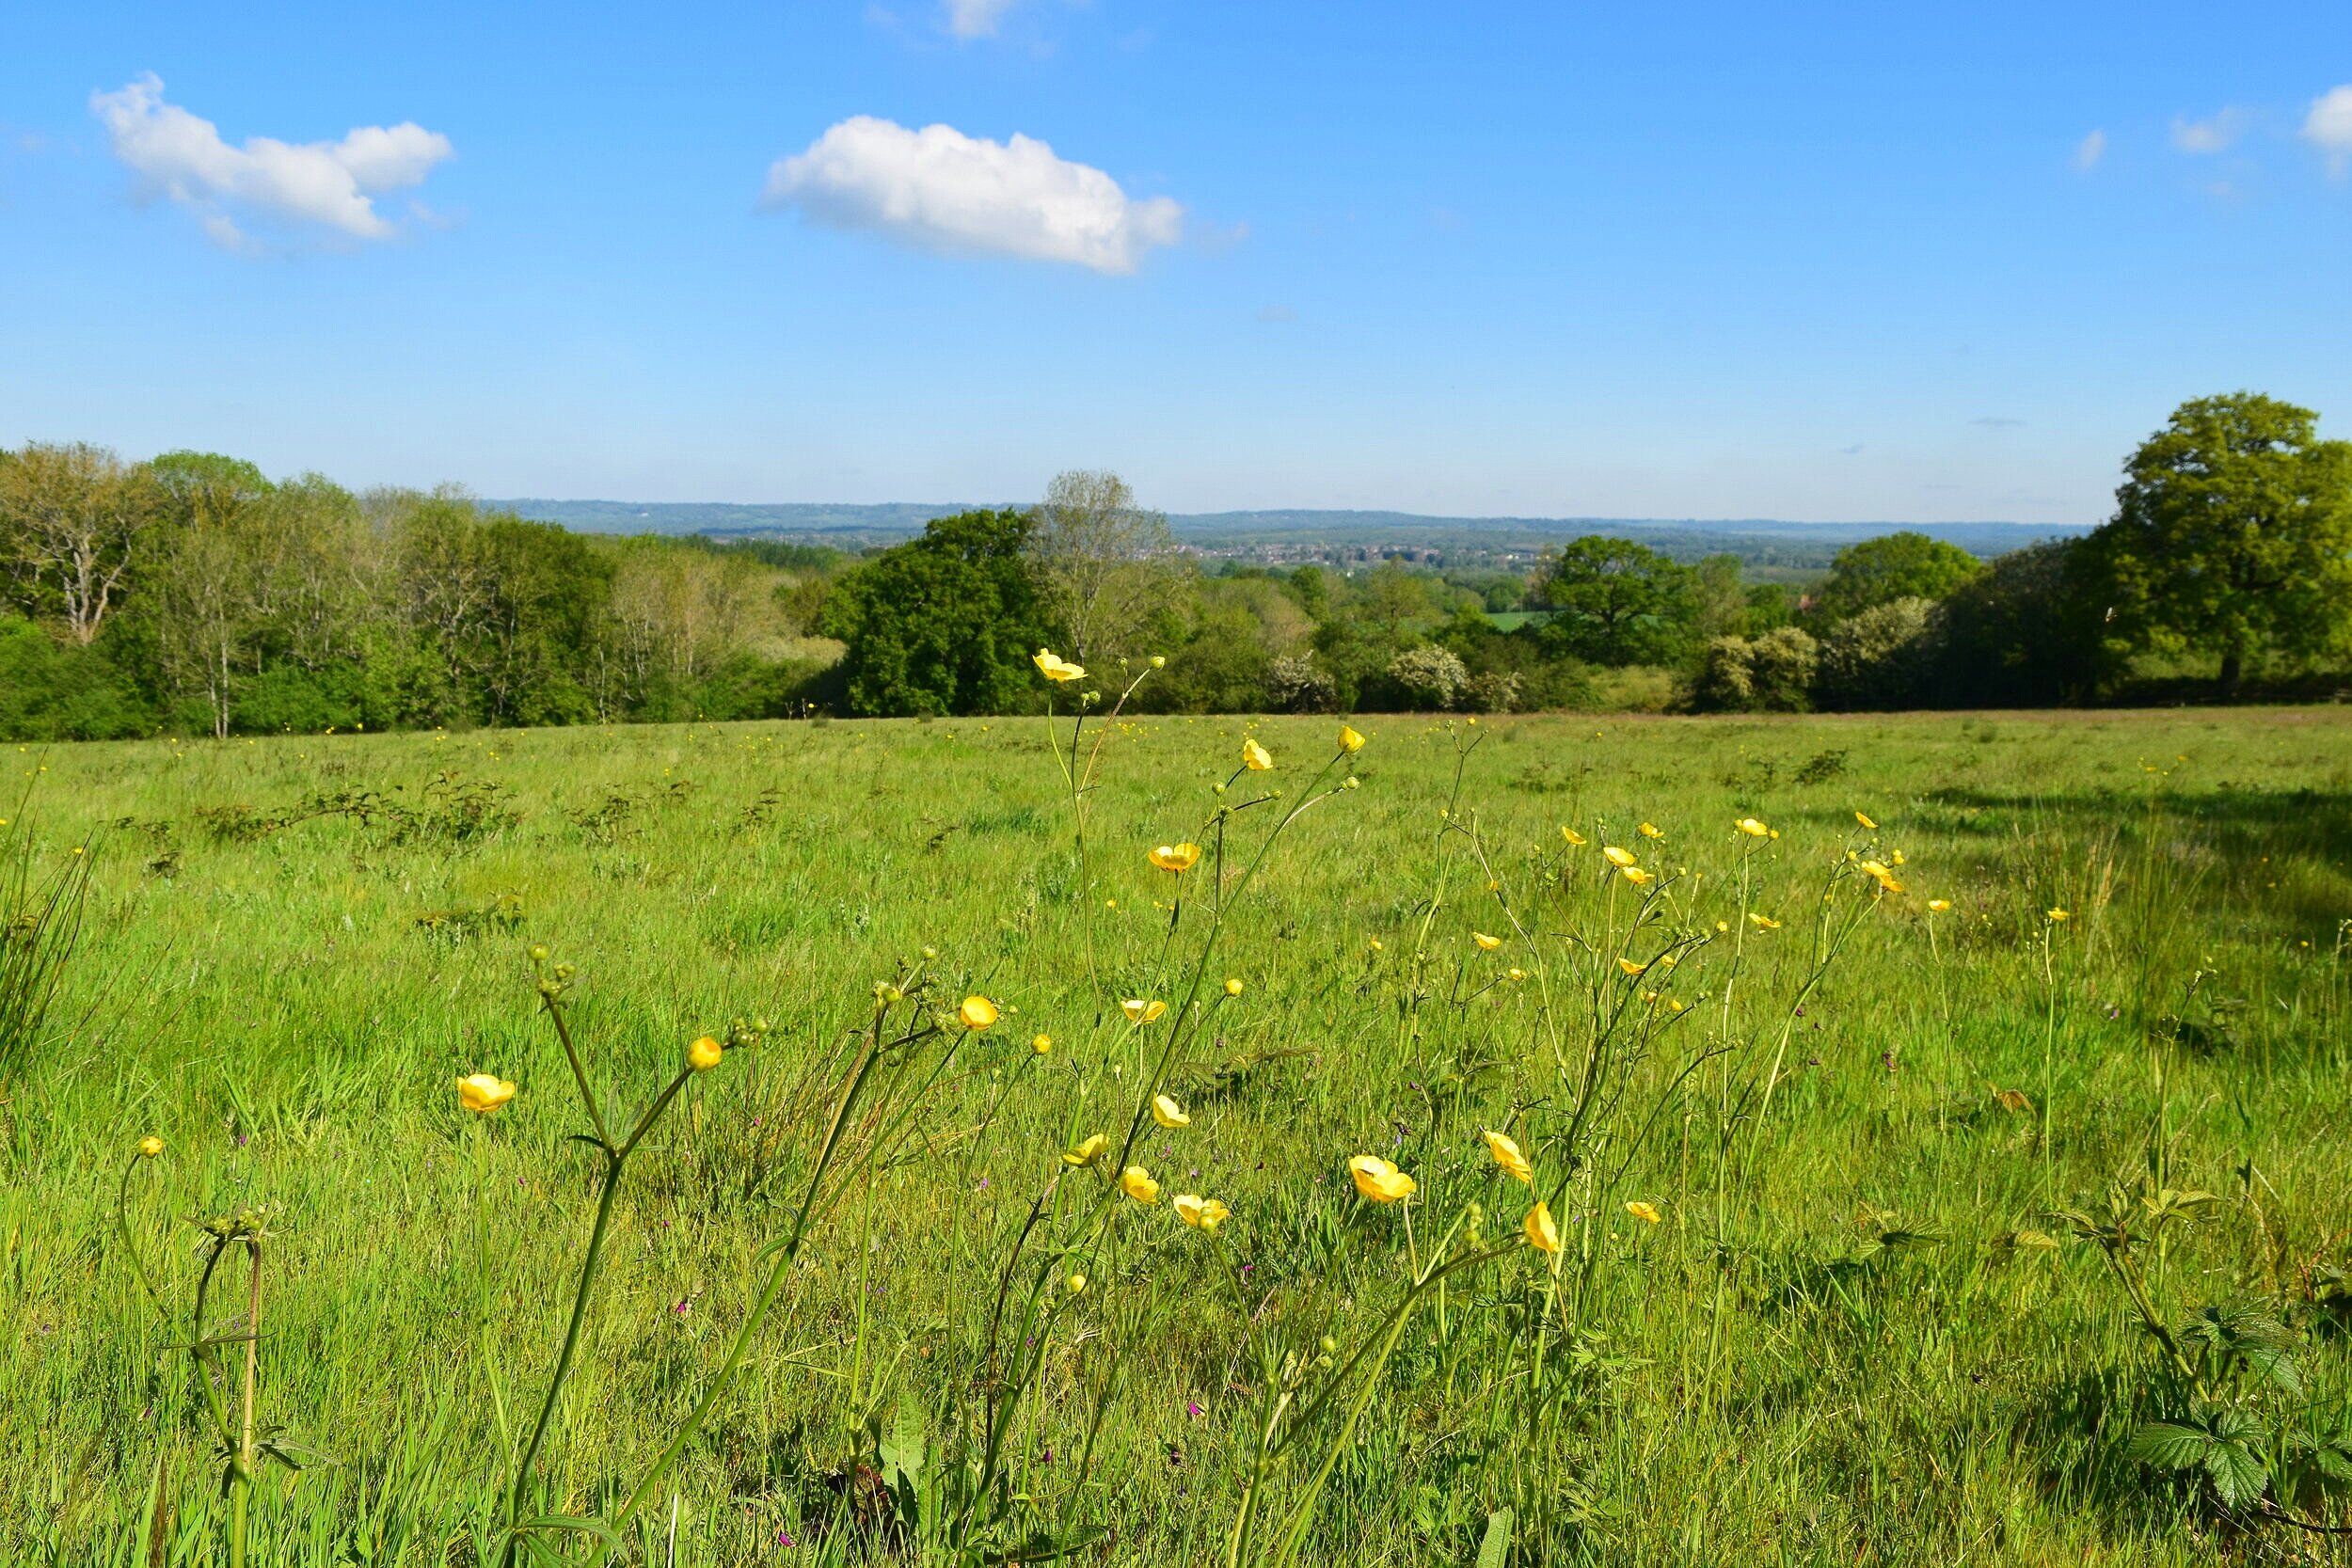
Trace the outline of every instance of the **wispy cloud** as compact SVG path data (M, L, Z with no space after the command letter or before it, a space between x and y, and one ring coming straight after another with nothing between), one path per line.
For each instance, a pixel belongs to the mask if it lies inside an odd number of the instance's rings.
M2194 155L2209 155L2224 151L2234 143L2243 131L2246 118L2244 112L2234 107L2225 107L2203 120L2191 120L2176 118L2171 121L2170 141L2176 150Z
M2352 167L2352 83L2333 87L2312 102L2299 135L2322 150L2332 177L2343 178Z
M771 167L762 201L771 208L789 208L826 227L874 231L916 246L947 254L991 254L1076 264L1107 274L1132 273L1151 247L1174 244L1182 233L1183 208L1171 198L1131 199L1107 172L1057 157L1047 143L1017 134L1003 143L970 136L944 123L913 130L876 117L859 116L835 123L803 152L780 159Z
M2076 143L2073 155L2073 164L2077 170L2088 172L2097 167L2104 158L2107 146L2107 138L2104 129L2093 129Z
M1018 0L943 0L944 18L948 32L961 40L994 36L1005 16L1018 4Z
M88 104L108 132L113 154L138 177L143 190L189 209L215 241L234 249L253 246L239 219L328 230L340 237L364 240L388 239L398 228L376 210L375 198L421 184L434 166L454 152L448 137L412 123L355 128L336 142L292 143L257 135L231 147L213 123L164 101L164 83L151 71L114 92L93 92Z

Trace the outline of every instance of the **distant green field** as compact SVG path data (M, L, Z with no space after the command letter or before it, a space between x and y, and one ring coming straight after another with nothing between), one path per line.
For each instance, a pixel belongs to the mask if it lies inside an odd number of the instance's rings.
M568 1388L550 1420L528 1512L613 1518L717 1372L801 1203L882 981L916 991L890 1019L950 1021L885 1058L736 1382L615 1536L629 1562L999 1561L1069 1546L1071 1561L2096 1563L2324 1560L2325 1539L2222 1507L2208 1469L2168 1475L2126 1447L2151 1418L2222 1426L2273 1510L2352 1524L2312 1455L2350 1429L2352 710L1756 719L1361 719L1365 749L1337 759L1333 720L1147 720L1108 734L1080 873L1069 796L1040 721L769 724L126 743L17 752L27 792L0 838L46 876L88 838L87 926L43 1037L0 1089L9 1167L0 1200L11 1326L0 1364L0 1561L215 1564L229 1511L186 1319L209 1216L256 1209L266 1223L258 1418L329 1462L262 1470L251 1500L255 1563L474 1563L548 1384L596 1202L597 1154L526 949L578 966L570 1025L614 1117L653 1099L694 1036L765 1018L765 1038L696 1075L626 1169ZM2100 1251L2053 1211L2102 1215L2115 1182L2142 1232L2164 1192L2210 1194L2124 1261L2194 1367L2169 1360ZM247 1263L232 1250L214 1296L224 1398L243 1386ZM1145 1205L1062 1156L1100 1131L1114 1160L1130 1131L1161 1194ZM150 1310L117 1227L117 1186L147 1133L167 1148L130 1173L127 1230L178 1323ZM1359 1198L1347 1160L1379 1155L1417 1183L1401 1204ZM452 1081L480 1071L520 1085L494 1117L461 1111ZM1235 806L1225 826L1228 916L1210 953L1219 803ZM1179 1223L1178 1193L1231 1206L1214 1234ZM1538 1197L1562 1236L1557 1259L1520 1239ZM1280 813L1312 798L1245 886L1240 876ZM1534 1180L1501 1169L1484 1129L1515 1136ZM955 1005L976 992L1003 1016L966 1038ZM1206 845L1191 871L1155 870L1149 847ZM1175 1129L1142 1115L1156 1089L1190 1117ZM1633 850L1646 887L1610 870L1603 846ZM532 1537L584 1561L595 1535ZM1239 772L1245 732L1277 766ZM2244 1312L2196 1340L2207 1304ZM1131 1025L1124 998L1170 1007Z
M1550 611L1503 611L1500 612L1488 612L1486 617L1489 624L1503 632L1516 631L1528 625L1541 622L1549 619Z

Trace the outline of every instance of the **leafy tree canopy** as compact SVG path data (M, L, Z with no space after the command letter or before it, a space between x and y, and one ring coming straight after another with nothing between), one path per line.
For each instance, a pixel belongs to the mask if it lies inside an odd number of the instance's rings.
M1817 609L1831 619L1843 619L1901 598L1942 599L1983 571L1983 562L1959 546L1905 530L1842 548L1834 559L1832 574L1816 598Z
M1534 599L1557 612L1543 627L1544 640L1556 651L1605 666L1674 662L1687 651L1695 610L1693 571L1636 542L1589 535L1570 543L1540 568L1534 585Z
M2241 392L2186 402L2128 460L2115 517L2088 540L2096 582L2106 589L2108 648L2112 653L2185 652L2218 656L2221 695L2233 697L2248 659L2268 653L2309 658L2352 645L2352 442L2319 439L2313 412L2264 395Z
M921 537L875 555L843 579L826 602L820 628L846 643L841 673L848 705L854 713L875 715L963 715L1021 711L1035 698L1034 651L1057 640L1032 570L1032 521L1019 511L975 511L931 521Z

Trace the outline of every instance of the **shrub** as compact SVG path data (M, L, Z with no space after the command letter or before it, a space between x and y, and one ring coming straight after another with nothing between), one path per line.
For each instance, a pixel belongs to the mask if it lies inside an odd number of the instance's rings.
M1809 695L1819 666L1820 646L1812 636L1793 626L1780 626L1753 639L1730 636L1715 638L1708 646L1689 694L1688 706L1701 712L1804 711L1809 705Z
M21 741L122 738L149 732L157 719L113 661L108 638L87 646L61 643L26 618L0 614L0 736Z
M1433 644L1425 644L1402 652L1390 661L1386 673L1416 707L1441 709L1454 707L1470 681L1468 670L1459 656Z
M1523 685L1522 675L1516 672L1492 671L1470 677L1464 691L1464 705L1475 711L1485 713L1505 713L1513 711L1518 705Z
M1293 655L1277 657L1270 662L1266 675L1267 694L1272 706L1280 711L1295 713L1332 712L1339 706L1339 691L1336 678L1318 665L1310 655Z
M1832 627L1820 641L1815 692L1820 706L1835 709L1883 709L1916 705L1922 701L1936 661L1938 621L1932 602L1914 595L1872 607Z

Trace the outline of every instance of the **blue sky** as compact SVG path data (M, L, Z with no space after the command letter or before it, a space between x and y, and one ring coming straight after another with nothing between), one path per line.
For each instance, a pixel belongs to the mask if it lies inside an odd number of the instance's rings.
M830 4L733 7L38 7L13 17L0 59L0 442L86 437L137 454L191 444L357 483L460 482L485 495L752 501L1031 498L1059 467L1113 467L1169 511L1309 505L1545 515L2089 522L2104 516L2121 456L2185 397L2250 387L2319 407L2329 434L2352 435L2352 8L2343 4L1729 7L1237 5L1156 0L902 0Z

